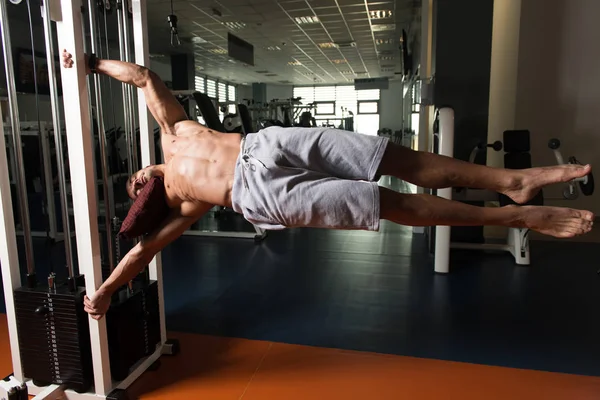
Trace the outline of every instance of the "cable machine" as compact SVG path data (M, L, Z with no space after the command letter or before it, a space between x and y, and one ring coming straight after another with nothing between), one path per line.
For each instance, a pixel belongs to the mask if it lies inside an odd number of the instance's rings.
M83 8L89 13L92 52L98 42L95 11L98 3L91 0L45 0L42 9L52 109L53 132L61 132L52 38L52 20L56 23L59 48L69 49L75 62L74 69L61 69L65 125L71 182L73 187L72 196L79 274L75 273L68 214L62 135L54 135L58 167L61 209L65 226L65 247L68 275L66 282L58 282L53 272L41 283L35 271L25 184L25 168L22 155L7 6L17 0L0 0L0 25L3 44L16 175L17 196L26 251L27 279L23 286L21 278L6 151L0 151L0 255L14 374L0 382L0 398L21 399L34 394L36 399L127 399L126 389L147 369L156 367L159 357L164 354L176 354L179 350L179 342L166 339L161 262L159 253L149 265L147 272L116 293L106 317L98 321L88 316L83 309L83 295L91 297L102 282L102 270L96 186L97 182L89 91L84 62L85 34ZM128 12L132 9L136 64L149 66L146 7L145 0L118 1L120 29L126 37ZM153 164L155 155L153 134L150 130L151 122L142 90L138 90L138 112L142 163ZM110 210L107 181L106 149L101 102L101 91L98 76L92 75L100 144L105 210ZM130 168L137 168L136 149L131 136L135 132L134 91L129 86L123 93L130 146L128 146ZM107 238L110 247L110 234L116 224L106 217ZM115 262L110 250L106 256L112 272ZM0 148L6 148L5 135L0 134ZM0 119L0 132L5 129ZM121 44L130 46L126 38Z

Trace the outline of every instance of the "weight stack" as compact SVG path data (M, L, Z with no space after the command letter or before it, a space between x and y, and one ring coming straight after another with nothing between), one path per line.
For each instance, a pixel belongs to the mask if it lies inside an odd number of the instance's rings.
M154 353L160 341L160 323L158 289L158 285L156 281L147 282L134 282L132 294L127 287L116 293L110 308L106 316L111 370L113 379L118 382L127 377L131 368L140 360Z
M51 290L47 287L25 288L15 289L14 296L20 353L24 375L42 387L50 384L66 385L77 392L87 392L93 382L93 372L88 317L84 310L83 301L85 289L81 287L72 293L66 285Z

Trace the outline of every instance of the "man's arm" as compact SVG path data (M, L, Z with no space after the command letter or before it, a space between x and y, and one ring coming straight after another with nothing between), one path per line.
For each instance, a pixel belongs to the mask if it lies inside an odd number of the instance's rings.
M157 74L144 67L131 63L114 60L97 59L95 67L95 72L107 75L124 83L134 85L143 90L148 108L164 133L170 134L174 134L174 125L178 122L183 121L188 119L184 109ZM63 63L65 67L70 68L74 64L70 54L65 50L63 50ZM86 71L90 73L88 66L86 64ZM85 59L87 64L87 56Z
M154 232L145 237L124 256L110 276L101 286L92 297L92 299L86 298L84 302L85 309L93 318L98 319L102 317L108 309L112 294L137 276L148 264L157 253L180 236L205 213L213 206L212 205L193 206L195 211L192 216L183 216L180 209L173 209L170 214Z
M113 60L98 59L95 69L97 73L101 73L125 83L131 84L143 90L148 108L158 123L164 133L174 134L173 128L176 123L188 119L184 109L157 74L147 68L131 63Z

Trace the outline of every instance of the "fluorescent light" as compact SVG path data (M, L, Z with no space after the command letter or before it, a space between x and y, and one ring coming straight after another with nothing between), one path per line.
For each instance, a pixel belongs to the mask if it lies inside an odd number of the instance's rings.
M390 10L373 10L371 11L370 12L370 18L373 19L380 19L391 18L392 16L392 11Z
M392 56L382 56L381 55L380 60L385 61L390 61L394 59L394 57Z
M349 70L344 70L339 72L345 75L349 75L354 74L353 71Z
M331 42L326 42L322 43L319 43L319 47L322 48L337 48L339 47L338 44Z
M239 30L245 28L246 24L244 22L230 21L222 22L222 24L226 26L228 28L234 30Z
M301 62L297 60L292 60L294 61L289 61L287 64L291 66L299 66L303 64Z
M268 46L266 49L269 51L279 51L282 49L278 46Z
M393 44L394 40L390 38L386 38L388 39L376 39L376 44L379 45L389 44Z
M344 59L334 59L329 61L333 62L331 63L338 64L342 64L348 62Z
M311 16L295 17L295 20L297 24L311 24L318 23L320 22L318 17L313 15Z
M372 31L375 32L391 30L395 30L396 26L395 24L373 24L372 27Z
M227 50L225 49L219 48L215 48L213 49L209 49L208 51L213 54L227 54Z
M196 44L203 44L208 42L204 39L198 36L192 36L191 41Z

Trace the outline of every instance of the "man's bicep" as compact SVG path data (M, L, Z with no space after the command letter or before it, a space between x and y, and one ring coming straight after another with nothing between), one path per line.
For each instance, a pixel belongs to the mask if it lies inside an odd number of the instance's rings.
M183 107L159 77L151 71L147 83L142 87L148 108L158 123L162 130L171 133L174 125L179 122L187 119L187 115Z
M174 209L164 221L151 233L144 237L141 242L142 247L152 249L155 254L160 251L169 244L174 241L186 231L197 219L185 216L182 216L179 209Z
M151 249L156 253L178 238L209 210L213 206L206 204L199 205L195 204L194 210L186 211L184 216L181 210L187 207L187 203L183 203L181 208L172 209L168 216L159 226L155 231L146 236L142 240L141 245L145 248Z

